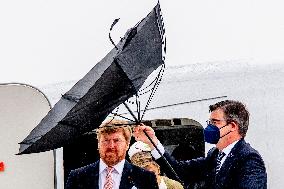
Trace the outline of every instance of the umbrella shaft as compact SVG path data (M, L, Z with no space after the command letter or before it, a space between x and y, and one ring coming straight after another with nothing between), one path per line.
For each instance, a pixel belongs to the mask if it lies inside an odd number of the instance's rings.
M136 117L133 112L125 102L123 102L123 103L131 115L134 119L137 124L140 124L141 120L140 122Z

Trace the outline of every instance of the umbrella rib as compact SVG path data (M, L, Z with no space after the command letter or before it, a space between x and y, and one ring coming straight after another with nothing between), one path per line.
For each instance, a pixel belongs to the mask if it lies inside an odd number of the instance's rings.
M157 78L155 83L153 87L149 98L148 99L147 103L144 109L143 113L141 117L141 121L142 120L145 114L146 110L147 110L154 95L163 75L165 68L165 64L163 63L159 72L156 78Z
M133 122L135 121L131 119L123 116L119 114L115 113L110 113L113 114L115 116L117 116L128 120Z
M170 169L173 174L174 174L177 179L177 180L181 182L180 178L179 177L175 171L164 156L163 155L160 150L159 150L157 146L145 130L143 130L144 133L148 139L152 144L157 151L160 155L163 160L167 165ZM140 119L140 123L139 121L135 116L131 109L129 107L124 101L123 103L129 112L133 117L135 120L136 124L140 124L141 120Z
M141 122L140 115L140 101L138 101L138 97L139 97L136 93L136 104L137 112L138 116L137 114L138 120L140 120Z
M79 98L77 98L73 96L65 94L61 96L63 97L62 98L70 101L78 103L79 102Z
M139 93L139 95L143 95L148 93L152 91L153 89L152 88L148 90L143 92L144 93ZM141 92L140 90L139 92Z
M31 141L36 140L42 137L43 135L40 136L38 136L31 139L29 139L19 143L20 144L24 144L29 145L34 143Z
M133 112L125 102L123 102L124 105L127 109L131 115L134 119L137 124L141 123L140 122L136 117Z
M151 86L156 82L157 78L157 76L149 85L138 91L141 92L145 90ZM148 91L149 91L149 90L148 89Z
M170 104L159 106L158 106L151 108L146 109L148 110L153 110L163 108L174 106L179 105L187 104L192 103L205 101L218 99L221 98L227 98L227 97L225 94L224 96L220 96L207 98L200 99L189 101L182 102ZM122 113L119 115L129 114L125 112L123 113ZM143 109L142 111L144 111Z
M116 19L115 19L112 24L110 28L109 37L110 41L116 49L117 51L118 49L118 48L112 39L111 36L110 32L111 32L114 26L115 25L116 25L120 18Z
M113 41L109 32L109 37L110 41L114 46L116 49L117 51L118 49L118 48Z

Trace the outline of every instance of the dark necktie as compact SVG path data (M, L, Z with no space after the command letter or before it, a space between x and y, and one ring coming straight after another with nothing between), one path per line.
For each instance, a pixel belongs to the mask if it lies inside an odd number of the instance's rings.
M217 160L216 171L216 175L219 171L221 167L221 161L222 159L225 155L225 153L221 151L218 153Z

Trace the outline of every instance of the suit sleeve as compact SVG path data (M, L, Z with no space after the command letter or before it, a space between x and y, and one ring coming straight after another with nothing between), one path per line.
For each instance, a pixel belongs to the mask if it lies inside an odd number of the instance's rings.
M164 155L165 158L173 168L177 174L180 180L187 183L195 182L203 180L208 174L216 165L216 156L218 152L218 151L214 149L209 151L207 157L205 158L201 158L193 159L185 161L177 161L166 152ZM178 180L171 170L170 169L166 162L161 158L160 158L156 160L159 165L160 165L161 169L162 172L166 173L167 176L172 179L177 180Z
M77 179L76 178L76 173L73 169L73 171L71 171L68 177L66 184L65 189L76 189L76 185L77 187L76 182Z
M239 186L238 188L243 189L266 189L267 187L267 175L264 163L260 155L256 153L252 153L248 155L243 159L242 159L240 172L239 173L240 177Z
M159 189L156 177L154 173L146 170L139 167L134 166L132 172L131 171L131 176L133 180L133 182L136 187L140 189Z
M146 171L143 172L144 178L145 179L141 179L140 177L142 183L140 184L143 185L145 186L140 188L144 189L149 189L147 188L155 189L159 189L156 177L154 173L149 171L144 170Z
M150 180L149 178L151 185L150 183L151 189L159 189L158 182L157 184L157 179L155 174L151 174L151 176L149 173Z

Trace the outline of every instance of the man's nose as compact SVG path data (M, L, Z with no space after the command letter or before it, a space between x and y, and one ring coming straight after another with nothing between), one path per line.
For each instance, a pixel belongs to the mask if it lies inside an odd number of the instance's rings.
M109 143L109 147L114 148L116 144L114 140L110 140Z

